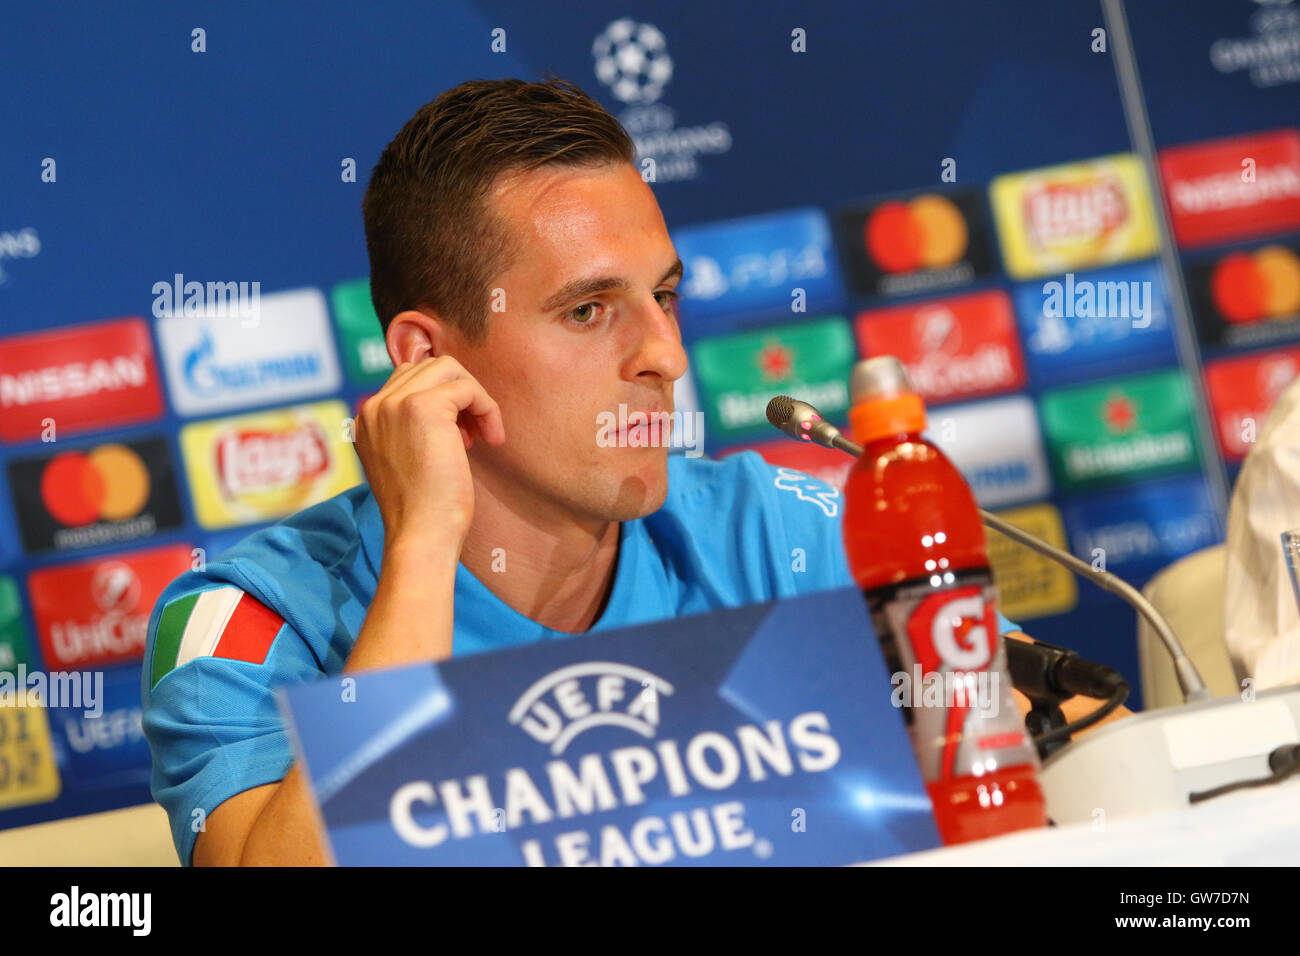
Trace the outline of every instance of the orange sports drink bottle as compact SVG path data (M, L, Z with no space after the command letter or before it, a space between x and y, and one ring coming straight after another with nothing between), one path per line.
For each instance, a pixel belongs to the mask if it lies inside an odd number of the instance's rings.
M865 598L892 677L894 702L901 710L932 802L939 833L946 845L1046 825L1045 801L1037 779L1039 760L1011 695L1011 683L996 611L997 594L988 561L985 535L975 498L958 470L937 447L921 436L926 424L925 407L898 358L883 356L859 362L852 373L850 427L863 452L846 480L843 532L849 567Z

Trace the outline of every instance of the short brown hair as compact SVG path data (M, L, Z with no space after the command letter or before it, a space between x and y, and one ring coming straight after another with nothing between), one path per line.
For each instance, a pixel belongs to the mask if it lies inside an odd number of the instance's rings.
M542 83L516 79L468 81L445 92L416 112L384 151L374 169L363 202L372 301L385 333L392 318L404 310L428 307L456 326L470 342L481 342L487 333L488 282L507 267L512 243L487 206L486 195L498 176L550 164L583 166L636 161L634 143L619 122L582 90L553 76Z

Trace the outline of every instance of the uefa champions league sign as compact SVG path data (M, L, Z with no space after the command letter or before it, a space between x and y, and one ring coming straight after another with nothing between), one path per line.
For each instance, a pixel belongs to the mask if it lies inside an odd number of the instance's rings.
M324 821L334 859L341 865L786 865L845 864L937 847L940 842L901 714L891 704L891 684L860 592L845 590L581 636L396 670L338 676L281 691L281 705Z

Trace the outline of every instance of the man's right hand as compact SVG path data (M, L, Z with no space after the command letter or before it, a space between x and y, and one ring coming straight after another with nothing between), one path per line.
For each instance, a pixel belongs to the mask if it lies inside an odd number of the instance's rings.
M444 356L399 365L382 389L364 403L356 419L355 444L385 526L384 554L376 592L344 669L348 673L450 657L454 630L454 591L459 552L473 517L474 495L467 451L477 439L499 446L505 438L499 406L454 358ZM295 766L284 780L238 793L213 810L193 849L195 864L321 865L328 860L301 769Z
M498 446L506 440L500 407L454 357L444 355L398 365L383 387L363 404L356 419L355 446L384 522L386 549L397 539L423 541L452 536L459 546L468 532L474 511L473 483L466 452L477 439Z

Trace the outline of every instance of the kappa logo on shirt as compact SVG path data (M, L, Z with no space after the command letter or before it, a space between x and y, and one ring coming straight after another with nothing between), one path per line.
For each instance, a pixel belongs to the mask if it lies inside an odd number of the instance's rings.
M800 500L812 502L822 509L826 516L832 518L838 514L840 492L800 472L786 468L780 468L774 483L777 488L795 493Z

